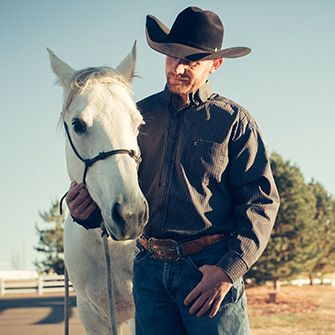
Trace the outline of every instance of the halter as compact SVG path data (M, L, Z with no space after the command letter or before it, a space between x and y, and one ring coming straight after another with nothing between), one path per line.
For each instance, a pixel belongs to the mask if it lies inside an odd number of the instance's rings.
M105 152L103 151L101 152L97 155L95 157L86 159L81 156L75 146L70 135L66 122L64 120L64 127L68 138L72 149L76 156L83 162L85 166L83 176L83 181L82 179L83 184L86 184L86 177L89 167L93 165L96 162L100 160L104 160L109 157L118 154L127 154L132 158L133 158L138 165L139 165L142 159L141 158L134 150L122 149L117 149ZM62 214L62 205L64 200L67 195L67 191L63 196L60 201L59 209L61 216Z
M90 167L96 162L100 160L104 160L109 157L118 154L127 154L132 158L133 158L138 165L141 161L141 157L133 150L123 149L117 149L105 152L103 151L101 152L97 155L95 157L86 159L81 156L77 150L71 138L66 122L64 122L64 127L68 138L72 149L76 156L83 162L85 166L83 176L83 183L86 184L86 177L89 167Z

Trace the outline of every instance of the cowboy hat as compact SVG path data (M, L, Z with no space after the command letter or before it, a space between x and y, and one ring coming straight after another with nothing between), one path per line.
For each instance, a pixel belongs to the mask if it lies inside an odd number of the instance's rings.
M146 19L146 36L149 46L153 49L163 54L177 58L194 61L201 60L208 60L220 58L235 58L244 56L251 52L251 49L246 47L236 47L221 49L224 32L224 27L219 17L214 12L207 10L203 10L197 7L188 7L178 14L171 28L171 30L158 19L152 15L148 15Z

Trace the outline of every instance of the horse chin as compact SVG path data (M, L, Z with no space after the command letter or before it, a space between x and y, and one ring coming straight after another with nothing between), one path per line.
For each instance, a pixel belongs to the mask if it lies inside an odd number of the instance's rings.
M109 236L115 241L122 241L133 240L140 236L142 234L129 234L125 235L113 229L107 228L110 226L106 226L106 229Z
M121 225L116 224L112 218L104 218L104 222L106 230L109 236L115 241L122 241L133 240L140 236L142 232L142 229L131 229L131 231L125 231L125 229L120 229L119 226ZM126 226L125 224L121 226L124 228Z
M106 228L108 235L109 236L115 241L120 241L111 231Z

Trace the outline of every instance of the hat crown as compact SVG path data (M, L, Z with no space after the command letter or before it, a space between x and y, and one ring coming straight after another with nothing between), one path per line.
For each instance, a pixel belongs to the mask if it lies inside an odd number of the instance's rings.
M173 42L200 48L204 50L213 51L221 49L223 39L224 31L223 25L218 15L211 11L203 10L197 7L188 7L181 12L176 18L175 22L174 22L168 35Z
M224 29L223 25L218 15L211 11L201 9L197 7L188 7L181 12L176 18L170 30L166 25L157 18L152 15L147 15L146 20L146 36L149 46L155 50L165 55L177 58L194 61L203 60L209 60L221 58L235 58L244 56L250 53L251 49L246 47L233 47L221 49L223 41Z

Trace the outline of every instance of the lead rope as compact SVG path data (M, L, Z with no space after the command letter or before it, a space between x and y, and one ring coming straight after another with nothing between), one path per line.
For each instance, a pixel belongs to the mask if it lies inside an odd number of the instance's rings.
M105 260L107 276L106 275L107 282L108 300L108 304L109 314L111 322L111 335L118 335L116 324L116 318L114 308L113 284L113 280L111 268L111 262L109 250L108 239L108 234L105 227L104 223L102 221L101 226L102 233L101 235L103 239L104 251ZM65 286L64 303L64 335L69 335L69 279L67 270L64 263L64 282ZM60 211L62 214L62 205L60 205ZM66 195L61 198L64 199Z
M64 335L69 335L69 278L67 270L64 261ZM61 216L63 214L62 205L65 198L68 192L66 192L62 197L59 204L59 210Z
M67 270L64 264L64 280L65 288L64 307L64 333L65 335L69 335L69 279Z
M104 224L102 221L101 225L102 235L104 247L105 260L107 273L106 279L107 279L108 301L109 312L111 323L111 335L117 335L118 333L116 325L116 320L114 306L113 284L113 280L111 268L111 260L109 250L108 239L108 235Z
M118 335L116 324L116 318L114 308L113 283L113 279L111 269L111 262L109 250L108 239L108 234L106 230L103 221L101 224L102 235L104 248L104 252L106 268L107 275L106 277L107 281L108 301L109 314L111 322L111 335ZM67 270L64 263L64 281L65 285L64 304L64 335L69 335L69 279Z

